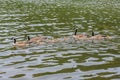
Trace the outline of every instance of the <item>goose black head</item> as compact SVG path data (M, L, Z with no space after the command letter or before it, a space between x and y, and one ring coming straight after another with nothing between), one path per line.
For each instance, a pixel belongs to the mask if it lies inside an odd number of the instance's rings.
M14 43L16 43L16 39L13 37L10 39L13 40Z
M13 41L14 39L14 43L16 43L16 39L14 37Z
M79 29L75 29L75 31L74 35L76 35L78 30Z
M29 41L30 40L30 36L27 36L27 40Z
M93 30L92 32L92 36L94 36L95 35Z

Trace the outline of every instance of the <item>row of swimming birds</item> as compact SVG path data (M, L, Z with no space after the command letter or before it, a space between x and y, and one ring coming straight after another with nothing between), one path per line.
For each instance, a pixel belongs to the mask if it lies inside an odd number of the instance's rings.
M28 46L32 44L37 44L38 45L48 43L54 43L59 42L66 41L70 39L70 37L64 37L63 39L59 38L50 38L50 39L44 36L39 36L31 38L29 37L31 36L27 36L27 41L16 41L16 39L15 38L11 38L14 40L13 46L22 47ZM78 29L76 29L74 35L70 36L75 40L98 40L111 39L112 37L104 35L100 35L99 33L99 35L95 35L95 34L92 30L92 32L91 36L84 34L77 34Z

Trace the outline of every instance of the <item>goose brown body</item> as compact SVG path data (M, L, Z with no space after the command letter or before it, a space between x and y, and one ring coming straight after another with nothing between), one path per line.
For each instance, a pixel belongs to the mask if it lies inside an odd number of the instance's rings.
M30 44L31 43L39 43L44 42L47 38L43 36L40 36L31 38L28 36Z
M52 43L61 42L60 38L53 38L46 41L48 43Z
M24 47L29 45L29 42L27 41L19 41L17 42L15 38L14 41L13 46L20 47Z

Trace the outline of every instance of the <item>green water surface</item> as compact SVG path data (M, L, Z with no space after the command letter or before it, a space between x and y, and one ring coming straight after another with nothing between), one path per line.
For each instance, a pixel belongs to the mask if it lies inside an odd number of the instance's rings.
M120 78L120 21L120 0L0 0L0 80L119 80ZM26 40L26 35L33 37L40 35L45 36L49 38L58 38L71 37L74 33L74 28L78 28L78 34L84 33L90 35L92 30L94 30L95 34L99 34L108 35L114 38L110 40L81 41L72 41L53 43L52 44L36 45L23 48L15 48L12 46L13 40L10 38L14 37L18 40Z

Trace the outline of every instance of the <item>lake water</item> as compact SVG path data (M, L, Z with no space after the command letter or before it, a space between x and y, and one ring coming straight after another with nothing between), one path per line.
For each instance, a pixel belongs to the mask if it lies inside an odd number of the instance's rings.
M0 57L0 80L120 80L120 24L120 0L4 0L0 0ZM25 36L28 35L31 37L34 37L40 35L45 36L49 38L58 38L71 37L74 33L74 28L79 28L78 34L87 34L91 35L91 31L94 30L95 34L99 34L108 35L114 38L110 40L104 40L74 41L70 40L65 42L59 42L50 44L38 45L31 46L22 48L16 48L12 46L13 40L10 38L14 37L18 40L26 40Z

